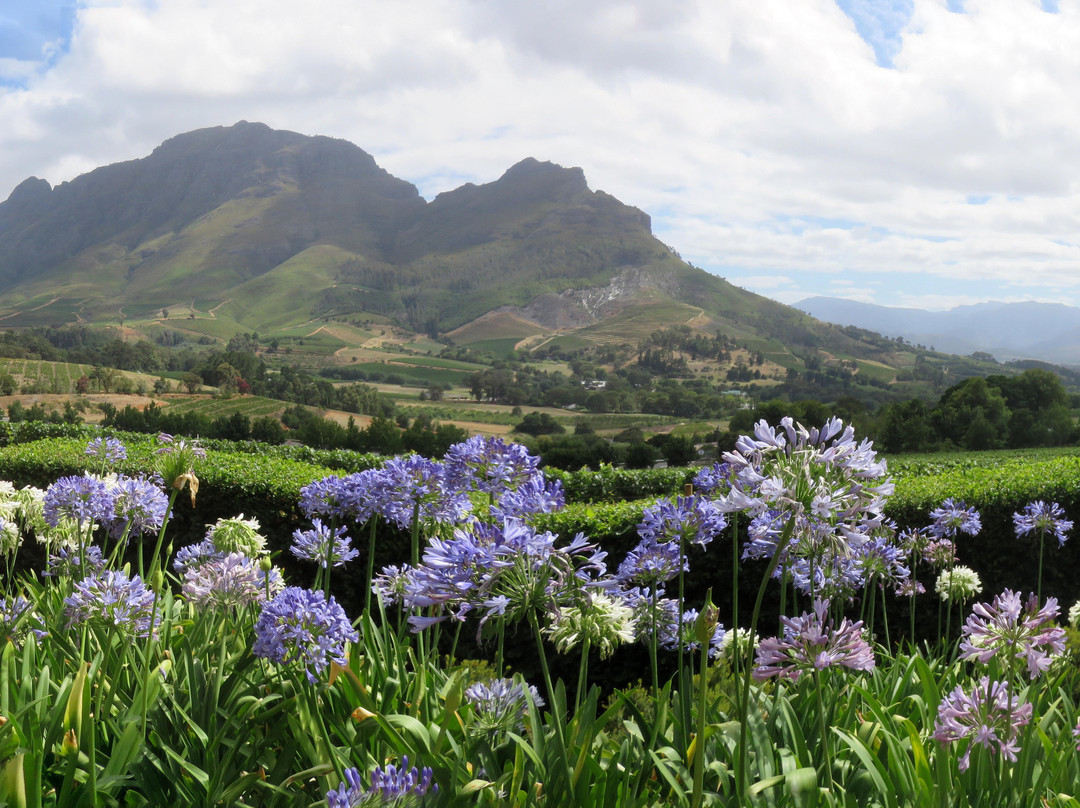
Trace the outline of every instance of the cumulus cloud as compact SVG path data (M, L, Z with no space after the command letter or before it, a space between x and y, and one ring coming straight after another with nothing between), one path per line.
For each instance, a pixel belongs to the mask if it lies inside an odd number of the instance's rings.
M57 183L102 164L143 156L168 137L195 128L251 120L294 131L346 138L372 154L389 172L415 183L428 198L466 182L489 182L526 155L584 169L590 184L648 212L658 236L689 260L748 288L787 301L843 289L874 302L1044 298L1080 303L1080 107L1080 6L1025 0L735 0L494 3L484 0L312 0L302 6L283 0L82 0L51 40L46 25L37 40L65 43L39 59L7 48L0 21L0 82L0 115L0 198L31 173Z

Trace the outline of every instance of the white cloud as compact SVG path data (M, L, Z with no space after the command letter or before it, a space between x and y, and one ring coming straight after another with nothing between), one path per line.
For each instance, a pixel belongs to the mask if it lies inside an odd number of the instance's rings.
M0 72L21 69L26 88L0 88L0 198L31 173L58 183L98 165L143 156L167 137L199 127L257 119L279 128L346 138L372 154L385 169L416 184L427 197L469 181L489 182L526 155L584 168L590 184L652 214L656 234L694 263L734 279L746 271L766 294L825 293L839 278L852 278L852 295L885 294L873 279L903 276L913 285L902 293L929 302L944 281L983 296L1038 294L1080 302L1080 5L1046 14L1038 0L968 0L961 15L944 0L875 0L872 19L853 20L832 0L701 0L673 5L662 0L492 4L486 0L314 0L302 6L283 0L88 0L80 4L68 50L45 72L33 75L0 52ZM764 279L783 276L787 289L766 288Z

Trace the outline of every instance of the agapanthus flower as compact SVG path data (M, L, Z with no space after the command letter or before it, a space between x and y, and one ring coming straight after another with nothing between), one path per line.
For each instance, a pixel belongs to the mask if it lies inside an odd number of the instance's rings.
M1014 528L1018 538L1034 532L1040 536L1051 535L1055 536L1059 543L1059 547L1063 546L1073 525L1072 521L1064 519L1064 511L1058 503L1046 503L1042 501L1036 501L1028 504L1022 511L1013 514Z
M354 767L344 771L344 780L337 789L326 792L327 808L416 808L422 804L427 793L438 793L438 785L432 782L433 772L429 766L419 770L415 767L409 768L407 756L402 756L400 768L391 763L383 767L376 767L371 774L371 785L367 789L363 785L359 771Z
M61 477L46 489L44 504L44 517L50 526L55 527L65 517L73 520L84 527L88 522L106 523L112 520L115 512L114 497L107 483L102 479L89 475Z
M129 537L137 538L148 533L154 533L160 530L168 515L168 498L154 482L144 477L134 477L120 476L112 488L114 499L114 518L108 525L109 534L114 538L120 538L126 532Z
M100 547L94 546L86 546L84 559L78 547L58 546L54 552L50 554L47 560L47 568L42 574L47 577L65 576L70 577L100 571L105 567L106 561Z
M182 547L177 552L173 561L173 568L179 574L184 574L188 568L199 565L211 560L219 560L227 554L218 549L211 539L205 539L200 542Z
M505 441L499 437L475 435L463 442L450 446L443 457L448 485L465 491L476 491L501 496L507 491L513 491L543 475L539 470L539 457L530 454L524 445Z
M688 571L689 567L677 544L673 542L658 542L650 538L642 538L634 549L629 552L616 571L615 578L620 585L627 586L639 585L655 589L678 576L680 565L683 571Z
M935 590L942 600L950 602L966 602L982 591L982 583L978 573L968 567L961 565L956 565L951 568L942 571L939 575L935 585Z
M734 451L725 453L723 460L730 465L730 488L716 500L723 511L745 510L755 517L771 511L770 522L778 527L770 549L762 544L761 550L773 556L789 523L793 529L777 563L787 567L796 556L817 561L831 557L850 557L882 523L885 498L894 491L884 461L878 461L870 441L855 442L853 429L833 417L822 428L809 430L785 417L777 430L762 420L755 425L754 436L740 436Z
M1069 610L1067 617L1069 625L1074 628L1080 627L1080 601L1077 601Z
M995 597L991 604L976 603L963 629L964 638L960 644L961 658L986 663L999 654L1025 661L1030 678L1034 679L1048 669L1052 663L1052 655L1061 655L1065 649L1065 631L1055 623L1059 611L1056 598L1050 597L1041 609L1037 598L1033 593L1023 605L1019 594L1007 589L1003 593Z
M601 659L607 659L619 645L633 641L635 636L634 611L621 600L602 592L585 593L580 602L558 608L551 618L551 622L545 631L561 654L567 653L588 639L590 649L597 650Z
M290 547L292 554L298 558L315 562L324 568L328 566L339 567L358 556L359 552L352 547L350 538L346 535L346 527L341 527L334 529L324 523L317 517L312 519L312 530L294 530L293 541Z
M856 552L855 563L865 581L875 581L880 588L889 587L897 590L902 584L910 579L911 571L906 564L906 556L901 546L895 544L886 536L874 536Z
M382 498L378 505L379 513L403 530L410 529L415 515L422 523L452 524L461 520L468 514L472 504L463 492L449 488L446 483L443 465L417 455L391 458L382 468L385 484L381 489Z
M1019 749L1018 739L1021 729L1030 721L1033 709L1031 704L1020 700L1019 696L1010 696L1008 682L991 682L989 677L982 677L969 695L959 684L941 703L932 737L944 744L969 739L969 743L959 761L959 771L966 771L970 764L970 755L975 744L980 744L989 750L1000 754L1010 761L1016 762Z
M122 572L112 571L101 571L90 575L75 584L73 594L65 599L68 627L86 622L97 622L137 637L147 637L160 618L154 613L155 594L137 575L131 578Z
M256 518L246 519L241 515L231 518L222 518L212 525L208 525L206 536L218 550L225 553L238 552L253 557L258 557L266 553L266 539L260 532L260 524Z
M931 523L927 529L937 538L944 538L955 539L960 532L972 536L977 535L981 529L981 517L976 509L968 506L962 501L957 501L950 497L945 500L940 507L933 510L930 514Z
M694 489L701 494L719 496L725 493L730 486L731 466L726 463L715 463L711 466L700 470L695 476L693 482Z
M184 579L181 589L183 596L198 607L235 608L264 601L268 591L272 597L283 589L283 581L277 570L263 571L258 560L239 553L229 553L222 558L210 560L200 564L188 566L184 571Z
M40 542L42 539L42 533L49 527L44 517L44 506L45 490L32 486L26 486L5 497L6 502L15 507L15 515L21 522L25 528L34 530Z
M478 734L484 735L495 732L520 732L524 725L524 718L528 711L528 699L536 706L541 707L545 704L535 687L510 679L503 678L472 683L464 692L465 700L472 706L473 716L469 723L470 730Z
M10 641L18 650L22 647L27 637L32 634L37 641L48 634L44 628L39 617L33 611L33 604L22 596L17 596L10 599L0 597L0 647Z
M329 519L341 516L343 504L345 484L341 478L335 475L330 475L301 487L299 505L300 509L309 520L316 517Z
M754 653L760 642L760 637L756 634L751 634L748 629L729 630L725 631L719 646L720 655L731 660L736 658L744 660Z
M556 512L565 506L565 495L560 480L548 481L539 473L522 483L515 489L504 490L490 506L491 517L496 521L502 521L509 518L522 518L535 514Z
M18 523L13 519L0 517L0 554L10 555L16 551L20 546L22 542L22 532Z
M125 446L117 439L113 437L96 437L90 441L85 451L87 456L102 460L105 464L115 464L127 458L127 452Z
M716 503L701 496L679 497L674 501L662 500L644 510L641 523L637 526L638 534L643 538L659 542L680 542L704 546L723 531L727 524L726 519Z
M388 477L381 468L365 470L351 474L341 480L336 491L325 490L320 492L326 499L327 504L325 514L332 517L337 515L341 521L353 521L362 525L381 513L382 504L387 497ZM329 507L334 498L339 502L336 511ZM309 518L319 514L314 507L308 506L311 511Z
M455 530L452 539L432 539L425 551L420 566L407 570L402 604L408 608L437 606L445 610L441 616L410 616L410 623L417 631L449 615L462 620L471 609L485 609L481 629L489 617L499 614L511 623L520 620L531 610L547 610L557 603L563 590L572 591L592 584L596 576L606 574L602 554L579 534L567 545L556 547L558 537L550 532L540 532L518 520L509 519L498 525L476 522Z
M254 655L279 663L300 662L304 666L307 679L313 684L331 662L346 665L345 644L359 640L359 634L351 625L344 611L332 596L327 600L323 593L296 587L288 587L263 606L255 627Z
M956 548L953 540L946 538L929 540L922 547L923 559L929 563L934 570L941 570L953 566L957 559Z
M797 680L804 671L824 669L836 665L862 671L874 669L875 663L873 650L862 635L863 621L851 622L844 617L839 626L833 628L831 619L827 614L829 604L828 600L815 600L812 613L805 613L798 618L780 617L784 628L783 639L775 637L762 640L758 646L753 677L759 681L775 676Z

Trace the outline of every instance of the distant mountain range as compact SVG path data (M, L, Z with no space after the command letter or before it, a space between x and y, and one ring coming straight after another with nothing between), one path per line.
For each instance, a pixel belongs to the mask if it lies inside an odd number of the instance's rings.
M947 311L929 311L916 309L888 307L829 297L813 297L795 303L794 307L818 319L843 326L854 326L929 347L938 351L966 356L976 352L990 353L999 361L1033 359L1073 367L1080 367L1080 309L1060 304L1031 302L1013 303L990 302L956 307Z

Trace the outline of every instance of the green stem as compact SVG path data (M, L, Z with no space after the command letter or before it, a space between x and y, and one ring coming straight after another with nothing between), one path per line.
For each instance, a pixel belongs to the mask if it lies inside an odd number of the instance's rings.
M365 614L369 612L371 599L374 573L374 561L376 538L376 531L377 515L373 514L370 518L367 566L367 575L365 601L364 608Z
M700 650L701 659L697 697L697 714L695 718L695 734L694 753L692 762L693 772L693 788L691 802L692 808L701 808L703 796L705 736L708 677L708 647L705 643Z
M170 519L173 508L180 491L179 489L173 488L171 492L166 516L159 531L150 565L149 576L152 578L157 571L161 568L161 563L160 554L163 544L167 526Z
M748 805L746 790L747 784L746 756L749 737L746 724L749 708L749 696L752 668L748 666L742 681L742 692L738 706L740 713L740 733L738 763L736 773L736 787L739 805ZM793 534L795 525L795 516L791 515L785 525L758 591L753 609L749 631L750 638L756 636L756 631L766 589L779 564L782 554Z

